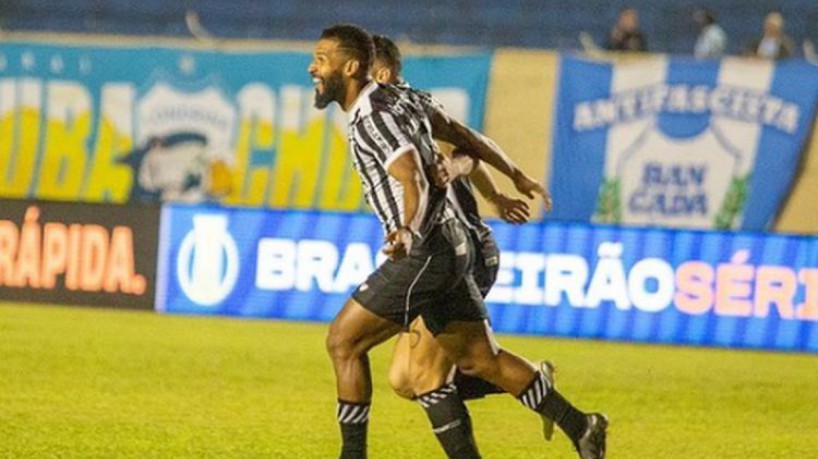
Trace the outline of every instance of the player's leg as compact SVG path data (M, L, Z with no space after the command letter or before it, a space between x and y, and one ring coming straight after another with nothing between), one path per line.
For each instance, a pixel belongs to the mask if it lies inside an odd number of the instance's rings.
M418 317L412 324L409 331L410 336L408 361L409 379L410 387L416 396L439 388L447 384L453 369L453 364L445 352L436 341L425 325L422 317Z
M488 295L496 280L499 269L500 257L500 252L490 230L480 229L471 229L468 234L473 244L475 257L472 269L473 277L483 299ZM504 393L502 388L480 378L467 375L456 369L453 377L453 381L457 387L461 398L465 401L482 398L486 395Z
M337 418L341 428L342 440L341 459L366 458L366 437L372 392L372 386L368 352L371 348L397 333L400 329L399 325L368 310L355 300L350 299L335 318L329 328L326 343L327 350L332 361L336 377L338 406Z
M398 396L411 400L416 399L418 395L441 387L449 381L453 365L425 326L422 318L418 317L411 324L408 331L401 333L397 337L389 370L389 384Z
M418 318L410 325L409 330L397 336L388 375L390 386L397 395L406 399L414 400L417 395L442 387L452 377L462 401L481 398L488 394L503 393L503 389L482 379L466 375L456 369L451 377L451 363L423 323L422 318ZM478 248L473 274L482 296L487 295L496 278L499 264L499 252L490 233L482 237L476 234L470 235Z
M371 348L393 336L400 331L400 326L392 321L385 319L366 309L354 299L349 299L330 325L327 337L326 345L336 373L337 381L337 391L339 398L355 402L369 401L372 390L367 354Z
M482 297L486 298L495 282L499 271L500 258L500 252L492 233L487 227L481 227L470 231L470 236L475 246L475 261L472 271L473 277ZM480 378L467 375L456 369L453 378L454 382L463 401L480 398L491 394L504 393L503 389ZM553 439L554 421L545 416L541 416L544 437L548 442ZM545 377L554 385L554 368L550 361L541 361L539 367Z
M409 354L399 356L407 361L408 379L412 391L418 402L424 409L429 419L436 437L449 458L479 458L480 456L473 434L471 419L455 385L449 381L453 368L452 363L424 324L422 317L418 317L412 324L407 335L407 344L404 348Z
M408 334L398 342L396 362L407 362L406 368L399 363L394 368L393 380L400 383L404 378L397 374L401 369L407 370L411 390L427 414L434 430L448 456L456 458L480 458L472 433L467 410L454 389L445 385L452 366L437 344L419 323L412 326L412 333ZM422 252L418 251L412 254L423 260L423 272L413 280L403 296L401 304L405 304L409 309L426 310L433 304L441 304L441 292L445 292L458 282L466 269L466 264L457 265L453 262L455 253L469 254L462 232L458 234L459 239L453 241L448 237L455 224L451 222L436 227L425 240Z
M327 348L333 363L336 375L339 406L338 419L342 429L343 443L342 458L365 457L366 441L366 427L372 391L368 354L369 349L406 328L417 316L422 305L429 301L431 293L445 286L446 278L447 258L438 249L421 253L417 249L410 256L384 262L356 290L330 326L327 341ZM426 241L430 245L435 241Z
M522 403L539 414L554 420L572 441L583 459L599 459L604 457L606 420L602 415L587 415L574 407L554 388L552 383L529 362L499 347L492 335L483 299L471 273L467 272L439 298L440 302L421 312L427 326L449 357L464 374L481 378L501 387L514 396ZM453 266L454 270L463 263L463 257L455 257ZM449 237L456 242L458 235L456 226Z
M411 332L401 332L396 338L395 346L393 351L393 355L388 372L388 381L392 390L400 397L409 400L414 400L415 394L412 388L409 373L409 351L412 338Z
M499 386L514 396L524 405L539 414L554 420L572 441L582 458L596 459L605 457L605 430L608 422L602 415L585 413L577 409L554 388L552 383L529 362L510 352L500 348L494 340L487 322L467 321L454 321L448 323L435 338L463 373L484 379Z

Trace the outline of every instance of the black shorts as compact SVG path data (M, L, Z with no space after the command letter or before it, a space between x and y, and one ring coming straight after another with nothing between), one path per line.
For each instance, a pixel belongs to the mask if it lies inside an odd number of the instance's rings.
M480 236L476 231L470 231L471 238L475 246L475 259L473 269L473 276L483 298L485 298L494 284L496 280L499 269L500 252L490 231Z
M360 285L352 295L353 299L375 314L407 328L418 315L422 316L427 327L433 335L438 335L451 321L484 321L487 317L487 312L479 289L471 272L474 254L472 243L461 223L453 219L435 227L422 244L414 247L410 256L395 260L387 260Z

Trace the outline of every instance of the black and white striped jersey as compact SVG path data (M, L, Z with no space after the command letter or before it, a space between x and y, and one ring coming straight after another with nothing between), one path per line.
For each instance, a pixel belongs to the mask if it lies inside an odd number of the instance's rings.
M408 151L415 151L422 167L420 203L413 225L423 237L436 224L456 216L447 200L446 191L435 186L432 174L438 147L433 139L430 120L422 102L416 94L391 85L381 85L371 81L361 92L349 112L349 141L354 165L362 181L366 200L374 211L386 232L402 227L404 222L403 189L400 183L386 172L393 161Z
M475 198L471 182L467 177L459 177L451 183L449 198L458 217L468 227L475 231L480 241L491 235L491 229L483 220L479 213L478 203ZM400 89L414 93L414 94L423 105L427 113L438 110L443 110L443 106L441 102L428 92L411 87L404 79L395 85Z
M464 222L466 226L475 231L479 241L484 241L487 237L491 236L492 231L479 214L478 204L474 195L471 182L467 177L460 177L451 182L450 188L451 190L449 198L460 220Z

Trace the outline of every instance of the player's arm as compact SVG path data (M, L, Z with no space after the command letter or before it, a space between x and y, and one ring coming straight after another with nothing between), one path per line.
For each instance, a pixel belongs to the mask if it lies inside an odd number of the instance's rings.
M449 115L443 109L436 109L429 112L434 138L444 141L462 149L478 159L487 163L511 179L518 191L528 197L533 199L535 194L545 195L544 187L524 173L495 142L461 123Z
M476 162L476 165L469 175L470 180L480 193L494 208L500 218L510 223L517 224L522 224L527 222L530 217L530 212L528 204L524 201L520 199L514 199L500 192L492 176L485 165L481 162ZM550 200L546 199L546 205L549 205Z
M419 154L410 134L406 129L407 121L387 110L373 110L373 112L357 122L353 128L353 136L367 139L361 143L370 152L375 160L379 161L390 177L400 183L403 189L403 221L398 223L402 226L387 234L384 252L393 259L409 254L414 235L419 231L423 214L424 193L428 191L428 186Z
M509 223L520 224L527 222L530 217L529 205L521 199L515 199L501 193L488 169L483 163L457 148L450 159L442 154L438 155L436 167L435 181L438 186L444 186L460 176L468 177L481 194L485 198L493 205L498 216ZM546 205L550 211L550 201L546 195Z
M392 259L407 255L410 252L414 234L418 233L421 212L420 205L422 193L427 185L423 175L423 169L419 159L419 155L413 146L404 151L396 154L391 158L387 168L389 175L399 182L403 188L403 205L404 213L402 226L396 230L391 232L387 236L388 245L383 251Z
M460 153L453 151L450 157L438 152L435 157L435 168L434 181L437 186L443 188L459 177L468 177L475 169L479 165L479 160L469 155Z

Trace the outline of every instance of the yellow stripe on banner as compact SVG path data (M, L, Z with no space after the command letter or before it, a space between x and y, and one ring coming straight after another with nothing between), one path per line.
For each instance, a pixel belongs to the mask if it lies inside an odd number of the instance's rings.
M556 93L558 70L558 54L552 51L501 49L494 53L485 120L485 133L499 144L514 161L529 175L547 186L549 174L554 111L556 104ZM511 181L492 170L502 192L512 195L517 195ZM532 203L532 219L539 219L542 214L542 200L538 199ZM480 205L486 216L497 217L493 208L480 197Z
M818 189L818 134L818 119L813 126L812 135L806 146L804 153L805 157L801 174L796 180L793 185L792 191L776 223L774 230L779 232L794 233L808 233L813 234L818 233L818 201L815 196Z

